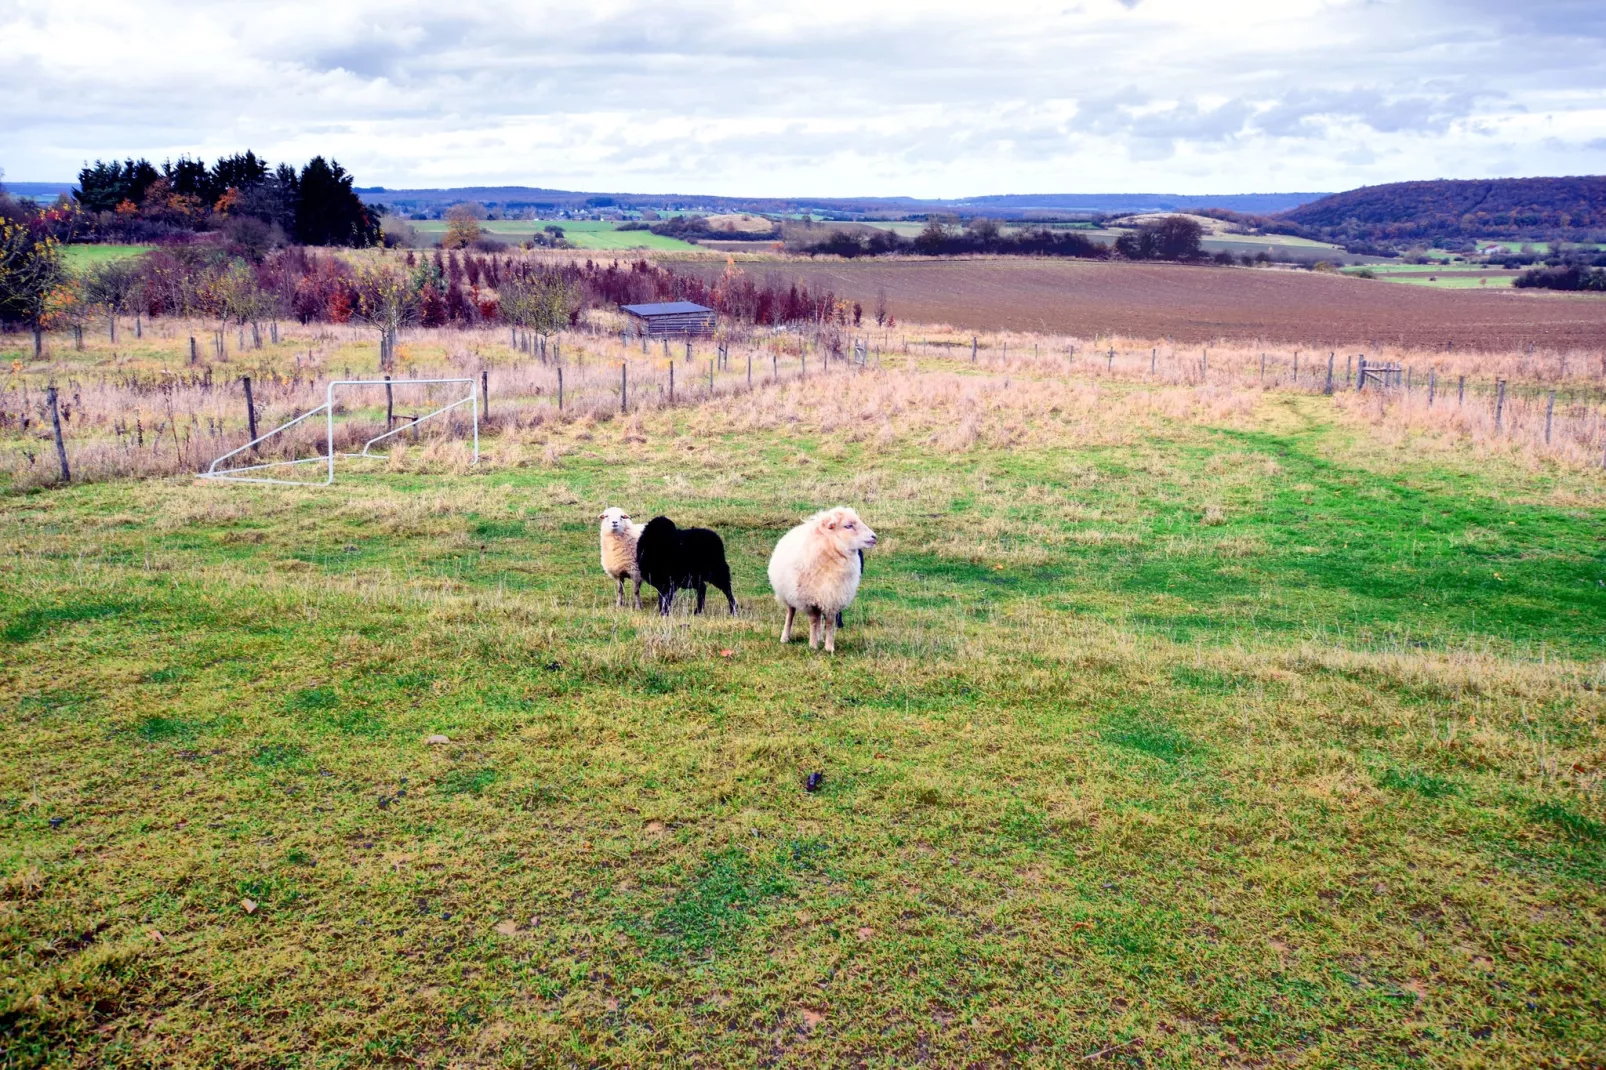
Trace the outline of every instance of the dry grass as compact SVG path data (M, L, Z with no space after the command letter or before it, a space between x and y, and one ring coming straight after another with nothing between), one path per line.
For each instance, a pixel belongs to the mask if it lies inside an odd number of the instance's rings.
M1258 393L1321 395L1332 389L1338 411L1379 439L1463 443L1577 469L1606 464L1606 358L1587 352L1434 353L1385 349L1366 358L1407 367L1409 389L1354 391L1359 355L1235 344L1188 347L1121 337L1084 338L1011 332L973 334L933 325L862 331L870 367L852 366L850 339L802 332L754 332L722 338L729 357L708 381L714 343L700 342L687 363L683 344L621 342L617 315L598 312L585 330L554 335L539 358L534 341L503 330L409 332L402 341L396 378L483 378L490 392L483 444L491 465L558 464L564 448L547 429L574 423L586 434L619 414L621 364L629 391L623 443L645 441L643 418L674 404L699 404L701 429L737 433L804 422L834 442L884 444L919 434L928 447L957 450L1025 445L1068 433L1087 441L1125 442L1170 422L1233 422L1256 407ZM262 432L321 404L330 378L378 377L376 338L360 326L280 324L278 345L238 349L250 336L224 331L225 353L210 353L215 325L165 321L145 324L139 340L125 323L119 345L92 338L81 353L55 338L48 361L18 362L0 385L0 472L14 490L47 484L59 478L42 387L59 386L69 462L80 481L194 473L248 440L241 377L251 376ZM432 422L410 431L391 463L415 471L459 464L457 449L433 446L435 439L465 439L464 409ZM337 399L336 450L350 451L385 429L383 389L348 389ZM311 421L261 447L259 461L315 456L323 449L322 425ZM394 427L439 405L463 386L396 389ZM1497 429L1495 380L1508 382ZM189 337L198 337L202 359L189 362Z

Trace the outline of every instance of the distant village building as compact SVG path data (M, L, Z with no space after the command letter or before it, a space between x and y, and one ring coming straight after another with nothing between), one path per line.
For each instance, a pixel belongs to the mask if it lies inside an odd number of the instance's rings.
M712 334L716 327L716 315L713 309L687 301L626 305L620 307L637 322L638 332L651 336L670 335L699 335Z

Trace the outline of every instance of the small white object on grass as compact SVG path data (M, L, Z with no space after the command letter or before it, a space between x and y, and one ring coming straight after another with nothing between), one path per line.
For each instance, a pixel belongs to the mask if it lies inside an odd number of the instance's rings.
M428 737L425 742L429 745L444 745L450 743L450 739L446 735L440 734L436 734Z

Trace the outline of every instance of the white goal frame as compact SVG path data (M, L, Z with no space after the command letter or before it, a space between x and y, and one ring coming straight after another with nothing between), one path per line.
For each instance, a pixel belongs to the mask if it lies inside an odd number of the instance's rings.
M199 478L236 482L264 483L297 486L330 486L334 481L336 460L341 457L355 459L377 457L369 451L376 444L417 426L424 421L465 405L471 406L473 435L473 464L479 464L480 399L478 382L471 378L432 378L427 379L335 380L327 383L325 403L216 458L205 471L198 474ZM334 447L334 396L336 387L359 386L412 386L462 384L470 388L467 395L366 441L359 453L337 453ZM323 455L293 460L266 462L219 470L221 464L272 437L322 413L325 417L325 451ZM321 480L278 479L263 475L246 475L242 474L305 464L321 464L326 466L326 476Z

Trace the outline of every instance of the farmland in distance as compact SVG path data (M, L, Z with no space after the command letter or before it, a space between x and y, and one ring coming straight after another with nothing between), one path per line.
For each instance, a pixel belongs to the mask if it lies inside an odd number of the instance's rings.
M486 236L513 243L525 242L549 225L557 225L563 229L565 238L574 246L581 249L622 250L639 249L662 250L695 250L696 246L676 238L655 234L645 230L620 231L616 222L588 220L490 220L479 223ZM442 220L406 220L422 240L431 244L437 243L445 233L446 223Z
M1592 296L1431 289L1301 271L1017 258L940 259L777 263L774 269L815 289L829 289L872 310L879 290L885 289L893 314L902 321L945 322L961 328L1054 331L1079 334L1113 333L1189 341L1235 338L1339 345L1372 341L1405 346L1516 347L1531 343L1560 347L1597 345L1606 330L1606 300ZM714 276L725 268L718 263L684 263L675 270ZM763 272L763 264L746 264L745 271Z

